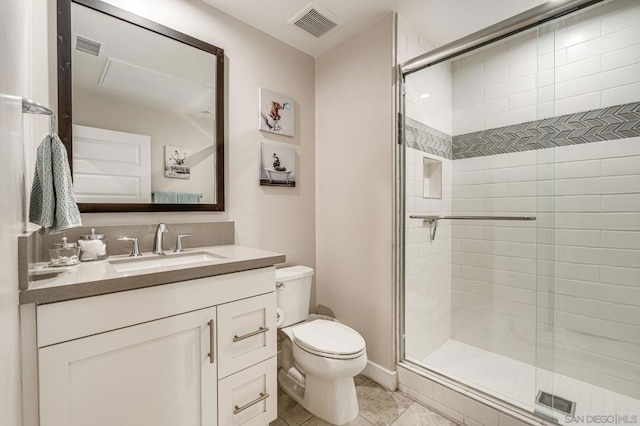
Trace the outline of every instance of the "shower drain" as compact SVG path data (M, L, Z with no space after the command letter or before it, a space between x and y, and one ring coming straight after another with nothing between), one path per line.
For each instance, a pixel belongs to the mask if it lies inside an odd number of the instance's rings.
M551 409L565 413L565 414L573 416L575 412L576 404L575 402L571 401L540 390L536 398L536 402Z

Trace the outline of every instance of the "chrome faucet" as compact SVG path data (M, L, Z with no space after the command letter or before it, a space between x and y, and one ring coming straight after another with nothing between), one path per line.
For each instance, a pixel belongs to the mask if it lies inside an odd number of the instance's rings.
M168 226L164 223L159 223L156 229L154 242L153 249L154 254L162 255L166 254L163 251L163 234L169 231Z

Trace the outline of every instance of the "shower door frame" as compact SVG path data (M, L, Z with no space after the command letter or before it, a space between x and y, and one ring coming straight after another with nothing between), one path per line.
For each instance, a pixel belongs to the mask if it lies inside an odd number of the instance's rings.
M558 424L545 417L545 413L533 412L512 404L500 398L426 367L407 360L405 356L405 225L406 205L405 174L406 170L405 117L405 83L408 75L511 36L522 32L576 11L607 0L568 0L562 4L546 3L424 54L398 65L397 80L398 93L397 146L397 189L398 199L396 239L396 263L397 267L396 300L396 354L399 366L474 399L522 418L549 425Z

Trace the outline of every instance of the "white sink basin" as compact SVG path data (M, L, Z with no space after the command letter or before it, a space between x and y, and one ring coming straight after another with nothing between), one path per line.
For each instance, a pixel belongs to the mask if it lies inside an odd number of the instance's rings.
M117 272L126 272L157 268L162 268L172 266L179 266L200 263L220 261L227 257L208 252L194 252L189 253L166 255L151 255L152 257L143 256L134 258L108 261Z

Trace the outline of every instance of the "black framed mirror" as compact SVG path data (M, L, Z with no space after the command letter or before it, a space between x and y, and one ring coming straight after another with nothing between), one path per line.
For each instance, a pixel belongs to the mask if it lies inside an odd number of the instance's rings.
M57 0L58 26L58 118L59 135L66 148L72 170L77 201L81 212L208 211L224 211L224 51L220 48L99 0Z

